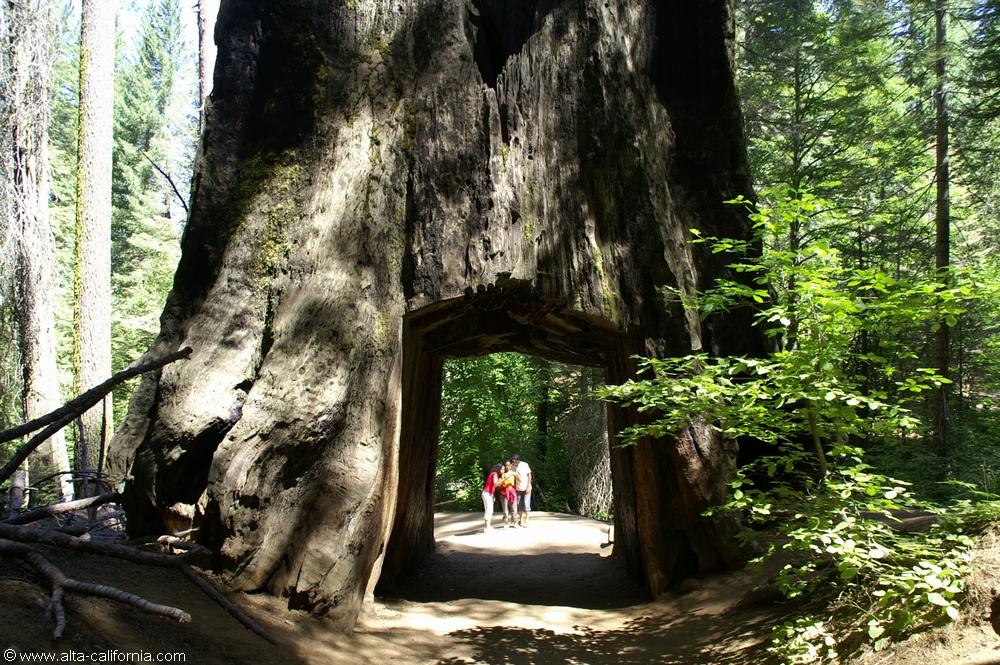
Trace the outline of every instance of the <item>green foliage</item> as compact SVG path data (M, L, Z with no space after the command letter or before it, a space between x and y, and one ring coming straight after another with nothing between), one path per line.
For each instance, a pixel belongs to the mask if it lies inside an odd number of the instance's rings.
M855 213L840 221L839 233L828 235L842 251L879 254L891 248L895 253L921 251L913 231L927 226L920 217L931 160L921 123L923 119L910 102L925 97L919 84L895 66L902 41L896 33L906 21L906 7L898 3L862 2L808 2L804 0L744 0L738 3L737 77L747 123L750 155L756 182L761 188L796 187L835 180L841 184L833 194L835 207Z
M517 452L529 460L535 450L523 450L524 443L534 439L533 405L535 368L528 357L512 354L495 354L465 359L447 361L443 370L441 420L438 453L438 497L459 499L461 507L472 509L476 508L486 470Z
M778 247L774 240L786 237L788 227L823 213L828 203L806 191L781 189L762 195L763 203L751 213L759 242L767 249L759 259L748 254L755 243L697 236L696 242L709 244L713 252L733 254L730 270L746 277L745 281L719 280L709 292L692 295L670 293L704 315L737 307L753 307L755 323L773 340L777 350L765 358L734 357L714 358L701 353L681 358L644 359L639 362L640 374L650 377L626 383L606 393L658 415L656 422L625 433L630 440L643 432L660 437L702 416L729 437L745 436L780 445L804 437L827 446L845 444L849 437L904 436L920 424L906 406L945 379L926 367L906 372L886 361L887 354L898 358L905 353L896 347L874 348L862 355L855 352L858 337L874 329L930 325L944 319L953 324L986 286L966 283L950 287L927 280L900 281L876 270L849 270L843 266L839 252L822 239L804 243L794 250ZM868 375L860 375L855 368L864 363Z
M184 219L170 184L158 169L168 173L176 185L186 188L196 123L193 90L183 89L179 69L191 66L182 33L179 0L150 0L142 12L142 32L133 54L120 59L116 70L115 126L112 198L113 363L116 369L126 366L147 351L159 329L159 319L179 257L179 239ZM114 391L116 421L124 417L133 384ZM120 44L119 53L126 52L125 44Z
M482 484L488 469L518 452L532 466L535 482L534 503L540 508L558 510L579 508L585 488L578 485L573 463L580 455L580 439L605 441L600 434L606 427L598 401L592 396L590 387L599 382L597 370L563 365L515 353L497 353L483 356L448 359L443 370L441 415L437 467L437 499L443 501L457 501L448 508L479 509ZM589 407L598 414L596 418L580 417Z
M602 394L653 415L652 422L622 432L627 443L643 437L664 437L695 421L704 421L727 437L756 439L774 445L774 452L739 470L731 485L730 499L716 510L741 511L749 522L771 526L776 536L765 557L788 560L775 582L786 597L835 598L829 618L799 617L781 627L775 637L775 652L790 663L823 660L863 639L880 646L912 631L956 618L971 544L956 523L924 533L900 533L890 527L895 511L932 509L911 497L906 483L877 472L863 461L864 450L888 440L912 441L922 425L911 409L925 391L946 380L927 368L904 369L886 358L908 357L904 349L874 346L859 354L858 338L875 330L908 326L955 325L971 304L996 292L996 284L977 284L960 275L946 285L918 278L903 281L876 270L845 269L838 251L821 238L790 248L780 242L793 226L822 218L831 205L809 192L784 188L761 195L764 203L750 212L757 234L756 243L695 236L717 253L732 253L731 269L746 281L722 280L706 294L670 294L705 316L720 310L750 306L756 322L774 342L774 351L763 358L695 356L639 359L640 379L606 389ZM758 242L765 247L762 257L752 254Z
M970 573L971 538L962 533L963 520L939 517L941 524L925 532L901 532L894 528L906 515L927 514L934 508L915 499L901 481L874 472L861 459L860 450L844 449L831 454L831 474L817 481L814 462L801 449L758 460L754 469L744 469L733 482L731 498L720 510L744 510L750 520L775 526L777 537L759 560L787 560L774 581L787 598L811 598L813 602L804 606L805 615L791 619L776 630L770 650L787 662L810 662L836 659L869 641L877 650L911 632L957 619L965 590L964 580ZM751 475L768 478L762 489L749 479Z

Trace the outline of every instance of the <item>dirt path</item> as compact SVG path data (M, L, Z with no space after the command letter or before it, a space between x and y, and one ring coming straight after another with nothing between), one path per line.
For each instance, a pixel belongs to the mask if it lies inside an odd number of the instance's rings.
M87 653L107 650L185 653L188 663L264 664L389 663L729 663L756 662L749 647L767 633L752 615L720 616L749 588L750 578L740 573L697 583L689 593L648 602L644 591L626 576L607 543L606 524L568 515L535 513L527 527L482 533L477 514L443 513L436 516L438 548L398 598L378 598L353 633L344 635L321 619L284 609L284 601L264 595L240 596L240 601L278 637L279 646L272 646L245 630L173 571L149 569L118 561L51 551L47 554L73 576L121 586L158 602L180 606L195 617L191 624L178 624L127 609L105 600L69 599L67 635L58 646L52 644L43 611L48 599L18 565L6 562L0 582L0 647L26 652L49 651Z
M0 558L0 649L12 648L22 653L45 652L88 654L116 649L120 652L184 653L186 663L232 665L317 665L355 663L378 665L502 663L673 664L732 664L765 662L760 648L777 616L775 608L737 609L736 604L756 581L747 573L733 573L681 585L686 594L665 594L653 602L626 576L607 546L605 524L567 515L535 513L527 528L481 533L477 514L442 513L436 516L438 549L396 598L378 598L354 632L344 635L325 621L300 612L288 612L283 601L262 594L236 597L278 638L279 645L271 645L246 630L173 571L147 568L105 558L48 552L68 573L89 580L115 584L159 602L180 606L193 615L191 624L178 624L121 607L107 600L69 599L67 636L57 645L51 644L49 623L43 615L47 597L18 564Z
M535 512L525 528L496 528L484 534L482 520L466 513L438 513L436 521L437 550L420 568L405 589L400 590L399 597L416 602L453 601L465 598L476 598L534 605L563 606L592 609L622 608L641 604L649 599L646 591L628 576L618 560L610 557L611 547L607 540L608 524L565 514Z

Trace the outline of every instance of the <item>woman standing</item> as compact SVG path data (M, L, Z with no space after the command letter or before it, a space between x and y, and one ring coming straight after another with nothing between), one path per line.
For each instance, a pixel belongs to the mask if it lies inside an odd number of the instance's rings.
M497 464L489 471L484 484L482 492L482 498L484 506L484 519L485 523L484 532L488 531L492 529L492 519L494 508L494 494L502 478L501 473L502 469L501 465Z

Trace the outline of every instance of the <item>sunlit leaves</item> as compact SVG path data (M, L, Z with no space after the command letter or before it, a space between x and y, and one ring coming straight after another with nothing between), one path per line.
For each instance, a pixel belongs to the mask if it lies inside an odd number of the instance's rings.
M650 422L623 431L625 443L667 436L691 424L704 423L728 438L752 439L774 445L774 452L737 471L726 503L710 511L739 511L749 523L770 524L779 537L769 553L784 549L791 561L774 578L778 587L789 599L821 590L832 594L846 611L835 620L803 618L780 627L774 650L790 663L835 657L840 638L860 633L880 646L917 628L957 617L971 541L959 533L934 528L928 533L898 533L891 527L900 511L925 508L910 495L907 483L876 472L863 461L862 443L885 438L903 438L921 425L910 409L925 392L947 380L931 369L920 368L905 372L887 362L887 355L896 349L858 351L857 337L876 329L931 324L963 314L986 290L971 288L968 275L944 285L929 280L893 278L877 270L849 270L829 242L816 238L793 249L772 249L768 239L784 237L790 226L825 213L827 202L809 192L785 189L761 194L763 203L748 210L765 251L756 257L755 245L695 234L694 242L734 256L731 269L749 281L721 280L705 293L685 294L680 302L706 316L723 309L750 308L756 324L776 342L777 350L761 357L714 357L703 353L677 358L637 358L638 378L605 390L604 395L650 415ZM881 381L866 380L852 369L863 362Z

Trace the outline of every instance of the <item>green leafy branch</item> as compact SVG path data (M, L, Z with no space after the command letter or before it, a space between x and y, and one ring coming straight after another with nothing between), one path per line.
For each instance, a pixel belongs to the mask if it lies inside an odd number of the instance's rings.
M666 292L704 318L724 309L752 308L755 322L775 344L765 357L714 357L699 353L680 358L637 358L638 378L603 390L602 396L649 415L648 421L621 433L625 446L646 438L661 439L699 420L730 439L752 439L774 445L774 453L736 471L727 503L712 510L739 511L749 522L770 527L777 536L765 555L788 560L773 582L787 598L827 598L826 617L805 614L785 624L776 631L773 651L789 663L836 659L839 651L866 640L880 647L915 630L957 618L971 542L954 519L921 533L904 533L893 527L911 511L937 512L911 496L906 483L874 472L863 460L862 446L886 439L907 440L920 432L921 423L912 410L913 402L948 379L927 368L915 368L905 373L890 365L884 355L897 349L856 352L858 335L901 326L955 324L962 314L989 291L965 274L902 281L875 270L848 270L829 241L817 239L791 246L785 241L793 224L800 228L827 209L826 202L808 191L782 190L761 195L768 204L752 207L742 198L731 203L747 206L757 235L750 241L706 237L695 231L693 242L734 257L728 276L703 293ZM879 381L866 380L853 369L863 363Z

